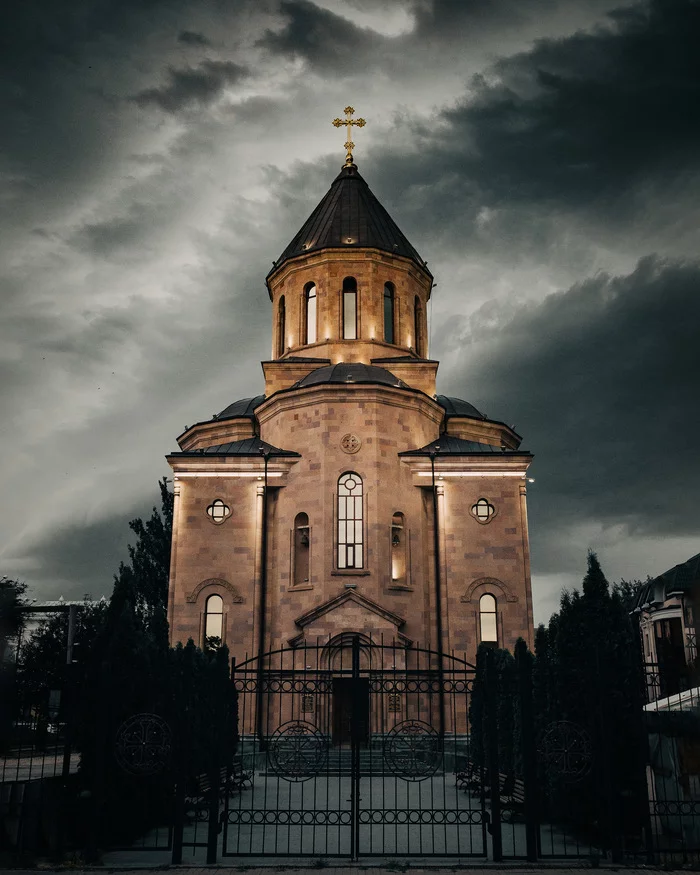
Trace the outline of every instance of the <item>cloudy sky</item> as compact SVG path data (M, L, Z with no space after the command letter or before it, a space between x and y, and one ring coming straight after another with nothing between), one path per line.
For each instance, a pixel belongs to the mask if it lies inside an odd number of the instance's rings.
M321 0L36 0L16 3L0 51L0 283L0 430L0 573L24 578L37 598L110 594L112 574L126 550L129 518L148 513L182 428L262 389L260 361L270 353L270 310L263 280L269 268L326 190L342 164L344 135L329 123L350 102L369 124L355 137L359 170L437 276L431 315L431 356L440 359L439 390L468 400L492 417L513 423L536 458L530 495L535 620L546 620L564 587L581 581L588 547L597 551L610 580L655 575L699 551L700 309L700 3L692 0Z

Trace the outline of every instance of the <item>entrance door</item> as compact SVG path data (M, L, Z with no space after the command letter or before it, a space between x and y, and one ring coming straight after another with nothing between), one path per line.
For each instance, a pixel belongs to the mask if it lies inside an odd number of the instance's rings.
M348 746L352 743L353 731L353 717L357 721L355 725L356 738L361 746L366 746L368 738L369 722L369 681L365 678L333 678L333 727L332 742L334 746Z

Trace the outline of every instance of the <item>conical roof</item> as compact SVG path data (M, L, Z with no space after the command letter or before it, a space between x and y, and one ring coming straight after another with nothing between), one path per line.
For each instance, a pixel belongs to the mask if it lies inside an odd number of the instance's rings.
M371 247L411 259L432 277L423 260L378 200L358 171L355 164L343 167L328 191L299 231L274 264L270 274L277 270L284 262L292 258L327 248L354 248Z

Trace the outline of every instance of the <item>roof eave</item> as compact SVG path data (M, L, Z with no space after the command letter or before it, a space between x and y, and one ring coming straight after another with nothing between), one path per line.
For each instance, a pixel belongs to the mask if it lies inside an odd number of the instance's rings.
M391 255L395 258L410 262L423 272L432 285L434 281L434 276L425 263L420 258L396 253L391 250L376 246L371 246L356 244L349 244L342 247L334 246L322 247L286 257L277 262L273 262L273 266L266 276L264 281L271 301L272 295L270 283L274 276L286 265L299 259L303 259L316 254L331 252L346 252L350 250L365 251L373 250Z

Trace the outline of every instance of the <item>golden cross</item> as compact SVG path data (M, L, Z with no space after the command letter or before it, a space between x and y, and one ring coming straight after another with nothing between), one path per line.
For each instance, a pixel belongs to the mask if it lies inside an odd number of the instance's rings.
M365 119L361 118L354 120L350 117L356 112L352 106L347 106L344 110L346 117L345 119L337 118L333 120L332 124L337 128L345 125L347 129L346 135L347 139L344 145L347 151L345 163L345 167L353 165L353 159L352 150L355 146L351 139L351 131L352 125L356 125L361 128L366 125Z

